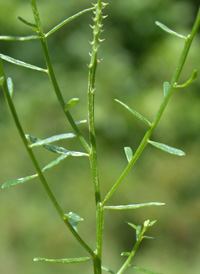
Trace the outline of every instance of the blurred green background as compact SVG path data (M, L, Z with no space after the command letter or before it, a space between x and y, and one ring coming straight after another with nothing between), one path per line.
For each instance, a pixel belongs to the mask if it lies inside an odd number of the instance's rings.
M125 258L119 256L122 251L130 251L135 241L134 232L124 221L141 224L148 219L159 221L148 233L156 237L156 241L144 241L134 259L134 264L159 272L170 274L198 274L200 267L200 156L200 78L190 86L174 92L169 105L151 139L182 149L186 152L186 157L181 158L172 156L148 146L135 166L128 175L112 198L108 203L113 204L141 203L153 201L166 202L166 207L142 209L135 211L105 213L104 255L103 263L115 271L120 267ZM198 0L185 1L181 0L112 0L104 13L110 15L104 21L104 30L102 37L106 41L101 45L99 57L104 59L98 67L97 76L96 111L96 125L99 159L99 169L102 194L104 196L116 180L126 164L123 146L131 146L134 151L146 130L145 126L114 101L115 98L121 100L151 120L154 116L162 99L162 85L164 81L170 81L180 56L184 43L181 39L168 35L154 25L157 20L186 35L190 32L199 4ZM34 257L58 258L87 256L86 252L77 243L62 223L37 179L17 187L0 191L0 274L63 274L92 273L92 264L63 265L32 262ZM87 119L86 99L88 69L91 34L91 14L87 14L71 22L48 38L52 61L61 89L66 100L76 97L80 98L79 104L73 108L72 113L76 120ZM15 88L14 102L26 133L42 138L61 133L72 131L59 106L47 77L41 73L27 70L4 62L6 74L13 79ZM84 222L79 225L79 231L93 248L95 239L95 216L93 188L87 158L70 158L46 173L46 177L53 191L66 212L73 211L84 218ZM0 92L0 168L0 183L35 173L35 171L19 137L2 92ZM19 15L29 21L33 21L29 0L0 0L0 15L1 35L31 35L32 31L15 18ZM91 5L89 0L73 0L63 1L44 0L38 2L45 33L69 16ZM18 59L40 66L46 67L39 41L23 42L10 42L0 41L0 52ZM199 51L200 37L199 32L195 39L180 80L180 84L188 79L195 68L200 71ZM57 156L39 148L34 150L38 158L42 167ZM76 139L59 143L69 149L84 151ZM79 125L82 132L88 137L86 125ZM137 273L132 268L125 273Z

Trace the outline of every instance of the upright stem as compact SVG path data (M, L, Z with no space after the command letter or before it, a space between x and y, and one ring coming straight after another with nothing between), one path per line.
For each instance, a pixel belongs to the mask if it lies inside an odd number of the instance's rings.
M100 36L102 25L101 23L102 19L102 10L105 5L102 0L98 0L96 4L94 5L95 9L94 13L95 17L93 18L94 24L91 28L93 29L93 41L91 42L92 50L90 55L91 57L89 66L88 85L88 113L89 131L90 141L91 147L89 156L90 158L90 162L93 180L94 189L95 193L96 211L96 248L95 252L96 256L93 262L94 264L94 274L100 274L101 272L102 245L103 235L103 228L104 218L103 209L101 203L101 199L99 182L97 164L97 158L96 141L95 132L94 109L95 87L95 80L97 64L98 61L97 56L100 40Z
M175 85L178 81L179 77L181 73L190 48L191 44L200 24L200 8L199 10L190 35L186 39L184 48L181 55L177 68L172 78L169 89L167 94L164 98L154 119L151 125L145 134L141 142L132 159L124 170L119 178L107 194L102 203L102 205L106 205L104 204L109 200L120 184L129 171L135 163L141 154L148 143L148 141L151 135L158 123L170 99L174 89Z

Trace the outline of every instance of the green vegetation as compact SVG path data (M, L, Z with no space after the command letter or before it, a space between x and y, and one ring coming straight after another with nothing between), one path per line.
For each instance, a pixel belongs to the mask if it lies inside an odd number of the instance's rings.
M37 5L35 0L31 0L33 19L18 17L19 21L27 26L28 31L19 37L19 28L15 29L13 35L0 35L1 44L7 45L0 50L0 83L20 137L25 148L23 152L18 137L12 126L3 100L2 109L4 116L2 123L2 159L7 161L1 165L6 177L8 172L19 179L12 179L2 185L4 189L23 184L24 194L17 188L3 202L2 217L8 226L13 223L16 240L18 232L22 235L16 247L17 252L22 251L20 257L10 251L5 252L9 240L5 237L4 258L14 262L12 270L5 263L2 267L2 272L28 273L52 273L56 271L72 273L87 273L91 272L98 273L106 272L120 274L126 272L158 273L146 269L153 269L165 272L183 273L186 268L183 264L179 266L179 258L173 258L173 252L165 253L171 263L162 268L164 259L159 250L168 249L177 246L177 239L183 234L179 250L187 250L187 245L183 245L185 234L181 214L186 217L186 212L196 200L199 188L197 171L192 177L190 172L198 166L198 126L199 100L197 74L199 63L197 59L198 45L194 43L193 59L188 56L194 37L198 40L197 32L200 22L200 12L194 17L189 11L189 3L181 12L191 16L190 22L184 26L180 19L181 28L191 25L191 30L180 29L180 33L157 21L156 25L165 32L165 37L152 21L165 19L171 24L177 13L175 9L166 19L161 12L166 6L142 4L137 1L117 1L109 5L99 0L90 8L80 9L83 4L64 4L58 8L60 16L65 10L78 12L52 27L52 21L58 20L58 15L46 22L47 14L55 14L53 3ZM155 249L145 239L156 239L145 234L156 222L155 218L159 220L160 226L155 234L161 235L169 229L174 230L174 241L169 235L165 243L156 244ZM40 182L56 210L54 214L38 186ZM180 196L180 203L184 204L184 212L175 208L177 192ZM185 156L185 151L194 153L188 160L176 159L172 156ZM190 180L194 181L196 196L188 193ZM166 215L157 207L165 204L159 201L166 201L169 208ZM56 211L68 229L66 242L65 230L57 218ZM189 241L196 246L192 258L198 253L199 245L193 241ZM92 37L88 27L93 12ZM198 261L193 260L193 273L198 267ZM194 214L187 216L196 220L195 207L191 207ZM36 263L26 265L31 255ZM28 11L28 6L21 0L21 7ZM185 188L179 189L181 180L185 180ZM191 103L191 109L186 113L182 111ZM59 267L48 262L66 264ZM23 231L29 223L29 234ZM157 14L159 18L154 18L148 15ZM137 161L145 148L146 153ZM20 228L16 230L16 219ZM100 47L105 37L107 41ZM7 49L11 42L15 45ZM162 151L173 155L166 156ZM189 88L192 92L184 93ZM193 203L186 204L187 199ZM165 119L166 106L168 113ZM87 51L90 55L88 63ZM158 262L153 261L154 255ZM101 56L105 61L101 63ZM21 261L24 265L20 268ZM161 87L163 81L163 93ZM20 60L31 60L26 62Z

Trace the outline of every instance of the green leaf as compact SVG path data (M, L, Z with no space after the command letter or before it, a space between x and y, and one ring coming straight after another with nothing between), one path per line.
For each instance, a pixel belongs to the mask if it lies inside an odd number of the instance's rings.
M10 96L12 99L14 88L14 87L12 79L9 77L7 80L7 85Z
M78 98L73 98L69 100L65 107L65 111L66 111L71 107L79 102L80 99Z
M52 136L46 139L38 141L30 145L30 147L43 146L50 143L65 139L72 138L76 137L76 135L72 133L67 133L63 134Z
M129 265L129 266L135 269L136 270L137 270L144 273L151 274L161 274L163 273L153 272L148 270L134 265L132 264Z
M42 38L38 35L32 35L30 36L0 36L0 40L9 41L28 41L33 40L40 39Z
M35 175L26 176L28 177L21 178L7 182L2 185L2 189L11 187L24 183L33 179L39 176L37 175L39 174L33 174Z
M76 125L84 123L87 123L87 120L80 120L75 122Z
M123 252L119 255L124 256L130 256L131 252Z
M134 204L126 205L110 206L104 206L104 209L117 210L125 210L136 209L144 207L155 206L160 206L165 205L165 203L155 202L151 202L149 203Z
M194 70L192 73L192 74L188 81L187 81L183 84L181 85L175 84L175 86L173 87L178 88L182 88L186 87L190 84L197 79L197 70Z
M46 34L45 36L47 37L52 34L66 24L72 20L85 13L91 11L95 9L93 6L92 8L90 8L83 10L80 12L79 12L76 14L66 19L60 23L52 29L47 33Z
M30 27L35 31L38 32L38 28L37 25L34 24L27 21L21 17L17 17L21 22Z
M128 162L130 162L133 157L133 153L131 148L129 147L124 147L124 149L127 159Z
M150 222L149 226L153 226L157 221L158 220L154 220Z
M114 274L116 273L105 266L104 267L102 264L101 269L109 273Z
M55 160L46 165L42 170L42 172L44 172L49 169L57 165L62 161L68 157L69 155L70 157L70 153L66 154L68 153L64 154L60 156Z
M47 145L43 145L43 147L51 151L52 152L60 154L65 154L70 152L66 149L62 147L57 146L49 144L45 144ZM41 141L42 140L38 138L27 134L25 135L26 137L26 139L34 143Z
M156 21L155 24L163 30L168 33L172 35L186 40L188 38L172 30L165 25L161 23L158 21Z
M178 156L183 156L186 154L183 151L173 147L171 147L162 143L152 141L148 140L149 143L153 146L170 154L172 154Z
M60 263L64 263L62 264L67 263L69 264L74 263L79 263L86 262L91 260L91 257L84 257L74 258L54 259L50 259L46 258L36 257L35 259L34 257L34 262L40 262L38 261L47 262Z
M141 231L141 226L139 225L137 226L132 223L128 222L126 223L140 233Z
M75 213L71 212L64 214L64 219L71 218L69 219L73 219L72 220L77 222L84 221L84 219Z
M24 67L30 69L43 72L47 73L49 72L45 69L29 64L18 60L6 55L2 54L0 54L0 58L6 61L16 65Z
M142 121L146 123L147 124L149 125L147 126L151 126L151 123L143 116L136 111L130 108L129 106L117 99L115 99L115 101L122 105L124 107L135 116L141 120Z
M151 236L145 236L147 235L144 236L141 238L148 239L156 240L156 238Z
M170 87L170 83L168 82L164 82L163 85L163 92L165 98L167 95L168 95Z

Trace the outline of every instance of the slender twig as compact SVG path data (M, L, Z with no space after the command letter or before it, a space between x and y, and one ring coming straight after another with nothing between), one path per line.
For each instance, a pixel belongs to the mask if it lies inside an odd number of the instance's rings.
M199 10L190 35L186 39L184 48L181 55L177 68L172 78L167 95L165 96L155 117L151 125L144 136L134 155L132 159L124 170L121 175L105 197L102 203L104 205L109 200L120 184L137 160L141 154L148 143L148 140L158 123L166 107L173 92L175 86L178 81L179 77L181 73L190 48L191 44L200 24L200 8Z

